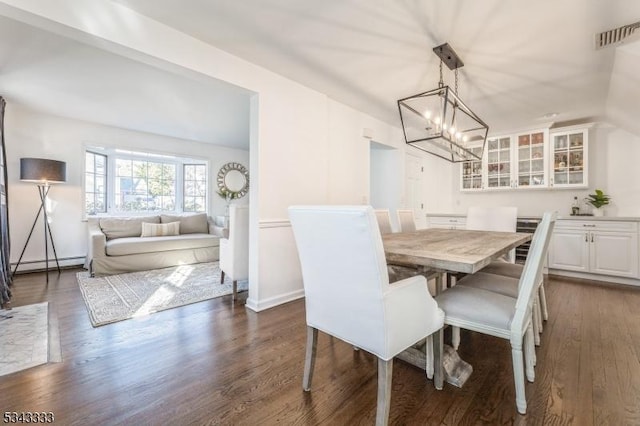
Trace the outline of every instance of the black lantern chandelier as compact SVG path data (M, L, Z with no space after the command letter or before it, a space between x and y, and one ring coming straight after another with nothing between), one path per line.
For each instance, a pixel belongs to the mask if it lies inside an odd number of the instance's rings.
M406 143L419 149L452 162L460 162L472 160L481 160L488 132L488 126L469 108L458 98L458 69L464 65L458 56L449 45L445 43L432 49L440 59L440 80L436 89L398 100L398 106ZM455 86L454 90L444 84L443 79L442 66L444 62L455 74Z

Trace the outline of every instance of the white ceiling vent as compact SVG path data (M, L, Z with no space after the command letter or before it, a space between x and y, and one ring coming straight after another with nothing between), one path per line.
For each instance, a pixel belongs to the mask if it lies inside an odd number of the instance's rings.
M635 23L627 25L603 32L595 34L595 49L601 49L615 44L619 44L636 32L636 35L640 35L640 21Z

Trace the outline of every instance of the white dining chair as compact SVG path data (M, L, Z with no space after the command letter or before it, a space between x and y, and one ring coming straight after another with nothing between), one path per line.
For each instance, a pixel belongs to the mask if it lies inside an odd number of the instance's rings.
M466 229L471 230L496 231L499 232L516 232L517 226L517 207L507 206L492 206L488 207L476 206L468 207L466 222ZM505 260L510 263L515 263L515 248L505 256Z
M399 227L399 232L413 232L417 229L415 221L414 210L397 210L397 215Z
M533 305L537 282L543 271L544 255L547 250L556 215L555 213L545 213L534 235L519 284L518 298L514 298L480 288L458 285L437 296L436 301L445 314L445 324L510 340L512 351L512 357L517 409L519 413L525 414L527 409L524 378L526 373L527 380L532 381L536 378L533 366L533 358L535 354L533 339ZM526 356L526 370L523 358L523 348ZM435 350L441 350L438 345Z
M388 209L376 209L375 214L380 231L381 234L388 234L393 232L390 217L390 213Z
M519 264L512 264L496 261L485 267L482 271L490 273L514 278L518 278L521 276L523 267ZM548 309L544 284L545 278L544 274L538 286L538 295L539 307L541 310L541 319L548 320Z
M480 206L472 206L468 208L466 222L466 230L473 230L491 231L502 232L516 232L517 224L517 207L505 206L492 206L488 207ZM457 351L460 343L460 330L456 327L452 327L452 345ZM511 263L515 263L515 249L512 250L499 261ZM457 283L464 275L458 274L452 277L453 283Z
M237 300L237 281L248 279L249 235L249 207L246 205L230 205L229 212L228 237L220 239L219 256L219 263L221 271L221 284L227 275L232 281L233 288L232 293L232 300Z
M458 280L460 284L482 288L512 297L516 297L518 293L517 283L523 271L524 266L499 260L492 262L482 269L480 273L465 277ZM469 209L470 216L474 217L472 227L480 227L482 222L488 225L488 230L516 232L517 209L513 207L496 207L496 214L489 213L491 208L473 208ZM540 334L543 329L542 319L548 319L548 313L544 283L544 274L537 283L534 304L534 340L536 345L540 345ZM487 279L485 273L500 275L512 279ZM454 330L452 336L455 349L459 343L459 331Z
M389 415L393 357L435 332L436 350L441 354L442 330L444 314L427 291L426 280L423 276L415 276L390 284L388 278L386 261L381 235L373 209L369 206L291 206L289 214L300 260L305 296L307 331L307 342L303 382L303 390L310 391L316 355L318 330L342 340L357 348L371 353L378 358L378 388L376 425L387 425ZM435 375L442 388L442 370L437 368ZM327 370L325 376L332 375Z

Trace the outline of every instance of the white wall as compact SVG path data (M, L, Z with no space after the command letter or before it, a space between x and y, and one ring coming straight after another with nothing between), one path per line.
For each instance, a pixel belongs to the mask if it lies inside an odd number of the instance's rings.
M217 146L105 126L43 114L15 104L8 104L5 117L5 135L10 204L9 211L12 251L11 262L17 262L40 204L37 189L33 184L21 182L19 178L21 157L47 158L67 162L67 182L52 187L48 196L52 204L51 227L58 258L72 258L60 264L79 264L78 259L85 256L87 247L86 224L83 219L82 178L85 146L97 146L132 149L148 152L185 155L209 161L209 178L208 211L213 215L225 213L225 202L215 194L216 175L221 166L231 160L249 166L249 152ZM45 256L42 218L41 216L21 262L31 262L43 260ZM39 263L20 265L20 271L43 266ZM244 204L248 202L248 196L236 202Z
M579 200L583 199L597 187L612 197L612 203L607 207L606 215L640 217L640 168L637 163L640 156L640 138L619 128L607 125L598 125L589 133L589 189L542 190L486 191L477 193L461 192L459 188L460 171L458 165L450 182L453 198L450 205L441 207L437 210L429 210L428 213L466 213L467 208L472 205L516 205L521 216L538 216L548 210L557 210L561 216L570 214L574 196L578 196Z
M100 47L125 56L177 72L186 71L216 78L256 92L251 108L251 176L257 190L250 195L250 263L248 308L261 310L303 295L301 278L294 242L288 222L287 207L293 204L335 202L360 204L369 187L369 163L368 144L364 144L361 135L363 126L372 129L375 141L395 145L399 143L399 130L335 102L324 95L241 59L112 2L88 2L81 0L0 0L0 13L17 20Z

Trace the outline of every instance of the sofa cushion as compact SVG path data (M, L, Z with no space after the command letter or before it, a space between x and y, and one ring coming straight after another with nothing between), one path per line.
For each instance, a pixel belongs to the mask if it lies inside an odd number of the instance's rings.
M106 247L106 254L109 256L117 256L167 251L211 247L219 246L219 241L218 237L207 234L189 234L191 235L165 236L143 238L137 237L119 238L108 241Z
M142 223L160 223L160 217L156 215L157 216L146 216L122 218L110 217L100 218L99 223L100 227L108 240L129 237L140 237L142 230Z
M206 213L199 213L197 214L173 215L160 215L160 223L180 222L180 234L208 233L208 221Z
M142 230L141 237L148 237L165 236L180 235L179 222L172 222L160 224L142 222Z

